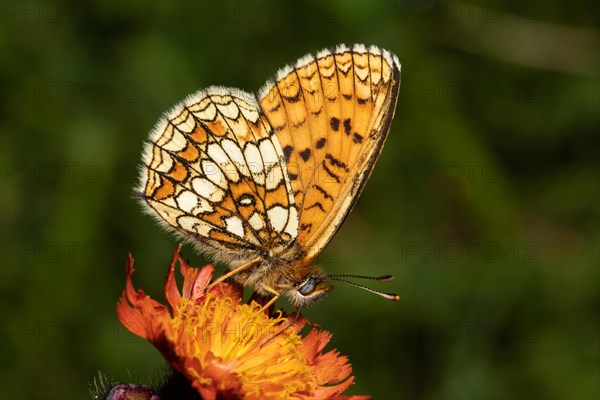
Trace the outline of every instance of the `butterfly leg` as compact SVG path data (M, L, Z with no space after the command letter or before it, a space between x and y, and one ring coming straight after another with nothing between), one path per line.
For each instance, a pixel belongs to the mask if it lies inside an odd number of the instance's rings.
M214 281L207 287L207 291L217 284L222 282L232 276L244 270L257 264L262 259L258 258L257 258L236 268L230 271L219 277Z
M281 294L276 290L267 285L263 284L262 285L263 289L273 294L273 297L261 308L261 312L266 310L277 301Z

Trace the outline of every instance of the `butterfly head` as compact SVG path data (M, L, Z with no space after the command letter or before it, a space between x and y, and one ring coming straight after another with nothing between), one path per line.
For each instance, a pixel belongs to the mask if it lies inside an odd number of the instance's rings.
M303 276L303 277L297 280L295 279L281 288L283 293L296 307L307 307L317 303L324 298L333 287L324 283L327 276L318 266L312 266Z
M323 279L315 276L309 276L298 285L293 288L288 290L287 294L290 299L296 306L305 307L312 305L322 300L333 287L323 283Z
M355 279L364 279L373 281L388 282L394 279L391 275L380 276L376 277L344 274L330 275L325 274L320 267L313 265L304 271L303 278L294 283L286 282L286 284L278 286L282 294L286 295L293 304L298 308L311 306L324 298L333 288L332 286L324 283L328 281L335 281L344 283L372 293L389 300L397 301L401 298L396 294L386 293L375 290L348 280L346 278Z

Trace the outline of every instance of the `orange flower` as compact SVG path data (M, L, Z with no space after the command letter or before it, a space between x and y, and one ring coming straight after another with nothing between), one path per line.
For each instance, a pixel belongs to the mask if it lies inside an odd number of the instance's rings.
M131 282L134 261L130 254L128 259L126 288L117 306L117 314L122 324L133 333L150 341L163 355L173 368L183 374L204 399L227 398L268 399L313 399L370 398L366 396L340 396L353 382L352 371L347 359L334 350L323 353L323 349L332 337L330 333L313 329L304 337L298 334L306 321L298 321L283 333L278 333L289 325L291 319L278 310L276 316L269 316L257 302L242 303L242 287L222 282L206 291L215 269L211 264L199 269L190 267L180 255L180 245L172 258L164 289L169 308L157 302L140 290L136 291ZM182 294L177 287L174 273L177 260L184 279Z

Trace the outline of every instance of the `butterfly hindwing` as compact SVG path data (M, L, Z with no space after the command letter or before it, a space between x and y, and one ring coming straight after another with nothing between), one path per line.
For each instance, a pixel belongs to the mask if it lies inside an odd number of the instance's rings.
M386 139L395 108L400 80L400 66L396 57L388 51L373 47L354 45L350 48L342 45L333 50L324 50L314 55L310 54L302 58L293 66L288 66L279 71L275 79L268 82L259 94L260 103L265 115L272 125L283 150L290 175L290 181L299 213L299 233L297 241L306 252L306 263L317 256L327 244L340 226L360 194Z
M234 265L250 260L269 251L276 244L294 243L298 232L298 217L282 149L270 125L252 95L235 89L210 88L190 96L164 116L156 126L144 151L144 168L140 190L145 204L150 207L162 222L219 259Z

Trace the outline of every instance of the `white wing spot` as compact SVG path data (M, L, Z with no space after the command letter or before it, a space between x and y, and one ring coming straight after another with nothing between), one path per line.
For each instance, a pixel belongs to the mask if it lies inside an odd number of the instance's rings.
M246 162L243 154L239 146L233 141L229 139L225 139L221 141L221 147L229 157L238 167L241 173L246 176L250 176L250 172L246 166Z
M182 210L188 213L191 213L193 209L197 206L198 202L198 198L195 194L187 190L182 192L178 195L176 200L177 202L177 206Z
M213 228L211 225L204 221L195 217L189 216L180 216L177 220L179 226L183 229L187 231L194 232L204 237L208 237L209 233Z
M248 206L253 204L254 202L254 197L251 195L245 194L241 196L241 197L239 200L239 204L244 206Z
M246 146L244 153L246 161L251 173L253 178L258 184L263 185L265 184L265 179L264 166L261 157L261 153L258 148L254 143L250 142Z
M236 166L232 164L232 163L227 154L220 145L216 143L211 143L207 148L207 154L211 157L214 162L218 164L229 180L237 183L240 179Z
M278 163L279 159L273 144L270 139L265 139L260 142L259 147L263 160L266 165L273 163Z
M224 151L220 146L219 144L215 143L211 143L207 148L207 153L212 159L216 164L223 164L229 162L227 155Z
M222 201L225 196L225 192L220 188L210 181L205 178L195 178L192 182L192 187L196 193L204 198L209 200L212 202L218 202Z
M182 150L187 146L188 142L182 134L177 130L173 130L173 135L167 143L162 146L164 150L175 152L178 152Z
M198 118L205 121L213 120L216 116L217 110L216 106L211 102L211 103L206 104L206 106L202 108L198 106L194 107L191 107L193 115Z
M238 216L233 215L224 219L224 220L226 224L226 229L228 232L233 234L239 237L244 237L244 230L243 226L242 221Z
M289 233L292 238L296 238L298 235L298 225L299 227L298 215L297 211L295 207L291 207L289 211L289 217L288 222L285 228L284 232Z
M173 165L173 159L169 153L155 146L154 145L152 149L154 153L153 155L152 153L150 167L158 172L167 173L172 169Z
M276 232L282 232L288 220L288 209L280 206L274 206L267 211L268 217L271 225Z
M273 144L270 139L266 139L261 141L259 145L260 152L262 156L262 159L268 173L266 177L266 188L269 190L276 188L280 183L283 179L283 174L280 165L280 161L277 153Z
M233 99L229 98L227 103L220 103L222 104L217 103L217 107L221 114L225 117L229 119L236 120L239 116L239 111L240 111L238 107L233 101Z
M250 217L248 221L250 225L255 231L259 231L265 227L263 219L258 212L254 212Z
M187 118L183 121L177 124L177 128L182 131L186 133L190 133L195 130L196 125L195 120L192 115L188 112L187 113Z
M241 104L238 103L243 100L239 99L236 99L236 103L241 111L245 119L256 124L261 116L257 110L258 106L255 99L253 98L251 103Z
M204 174L211 182L225 190L228 186L228 183L223 173L217 164L211 160L206 159L202 161L201 167Z

